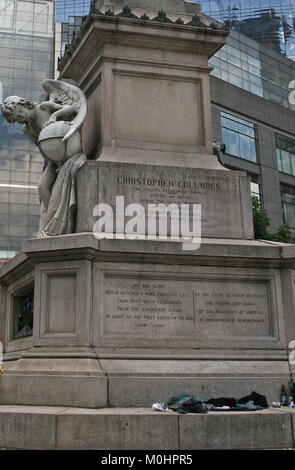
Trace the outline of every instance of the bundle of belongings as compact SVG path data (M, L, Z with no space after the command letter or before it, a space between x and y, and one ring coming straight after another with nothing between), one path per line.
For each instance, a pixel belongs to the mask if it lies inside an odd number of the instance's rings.
M216 398L212 398L206 401L199 397L185 394L171 397L166 403L167 408L182 414L191 413L206 413L209 411L248 411L261 410L269 407L265 396L259 394L254 391L251 394L239 399L224 397Z

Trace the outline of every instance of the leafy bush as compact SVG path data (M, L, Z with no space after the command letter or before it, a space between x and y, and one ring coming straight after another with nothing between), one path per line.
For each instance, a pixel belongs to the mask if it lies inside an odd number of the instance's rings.
M253 219L254 225L254 235L255 239L260 239L269 240L286 243L290 242L290 236L291 234L289 226L287 224L283 224L274 235L268 232L268 228L270 224L270 219L267 215L266 211L262 207L259 200L257 196L253 196L252 199Z

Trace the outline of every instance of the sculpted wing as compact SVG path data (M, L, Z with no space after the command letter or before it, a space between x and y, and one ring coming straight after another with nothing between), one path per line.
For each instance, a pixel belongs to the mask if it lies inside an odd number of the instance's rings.
M76 131L80 129L86 117L87 113L87 102L84 93L77 87L68 83L58 80L47 79L42 82L42 86L49 96L49 101L58 102L64 105L70 105L74 107L76 111L76 115L71 122L71 127L70 129L63 139L63 141L67 141Z

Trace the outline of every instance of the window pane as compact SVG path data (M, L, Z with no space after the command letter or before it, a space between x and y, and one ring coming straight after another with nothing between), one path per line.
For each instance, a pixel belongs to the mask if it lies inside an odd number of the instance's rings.
M258 183L255 183L251 181L250 185L251 193L252 196L256 196L260 201L260 188Z
M240 135L240 145L241 157L245 159L250 160L252 159L250 143L250 139L246 136L242 135Z
M238 131L238 124L237 122L230 119L227 119L227 127L230 129Z
M226 148L226 152L229 152L228 147L229 149L228 140L228 130L224 128L222 128L222 142L225 144Z
M280 135L276 135L277 158L279 171L286 173L291 174L295 177L295 141L290 138Z
M281 150L282 166L283 170L282 171L286 173L291 174L291 169L290 154L287 152L283 150Z
M232 155L255 162L257 161L255 131L255 125L250 122L232 115L222 112L221 115L221 122L223 142L227 148L227 152Z
M239 132L246 135L250 135L248 134L252 131L251 130L248 126L245 126L241 124L239 124Z
M288 204L284 204L286 205L286 221L291 228L295 228L295 205Z
M227 120L223 115L221 112L221 126L224 127L228 127L227 124Z
M253 139L249 139L251 150L251 159L253 162L257 162L257 158L256 141Z
M295 175L295 154L290 153L291 167L291 173L294 177Z
M282 167L281 154L281 150L277 148L276 150L277 160L278 167L278 171L283 171Z
M228 145L229 153L232 155L236 156L240 156L239 139L238 133L237 133L230 130L228 132Z
M14 0L0 0L0 28L11 29L13 28L14 5Z

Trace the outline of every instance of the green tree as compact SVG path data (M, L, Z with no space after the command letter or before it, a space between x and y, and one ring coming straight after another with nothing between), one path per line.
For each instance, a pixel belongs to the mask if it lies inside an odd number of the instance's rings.
M270 219L265 211L262 207L260 202L257 196L253 196L252 199L253 219L254 225L254 235L255 239L261 239L287 243L290 242L290 237L291 233L288 225L284 224L278 229L277 233L273 234L268 232L268 228L270 225Z
M290 243L290 234L291 236L290 227L286 224L285 224L281 226L276 234L269 234L269 240L277 241L279 242Z
M259 200L258 197L254 196L253 195L252 200L253 217L254 229L254 235L255 239L267 239L268 237L268 228L270 224L270 220L266 213L266 211L262 208Z

